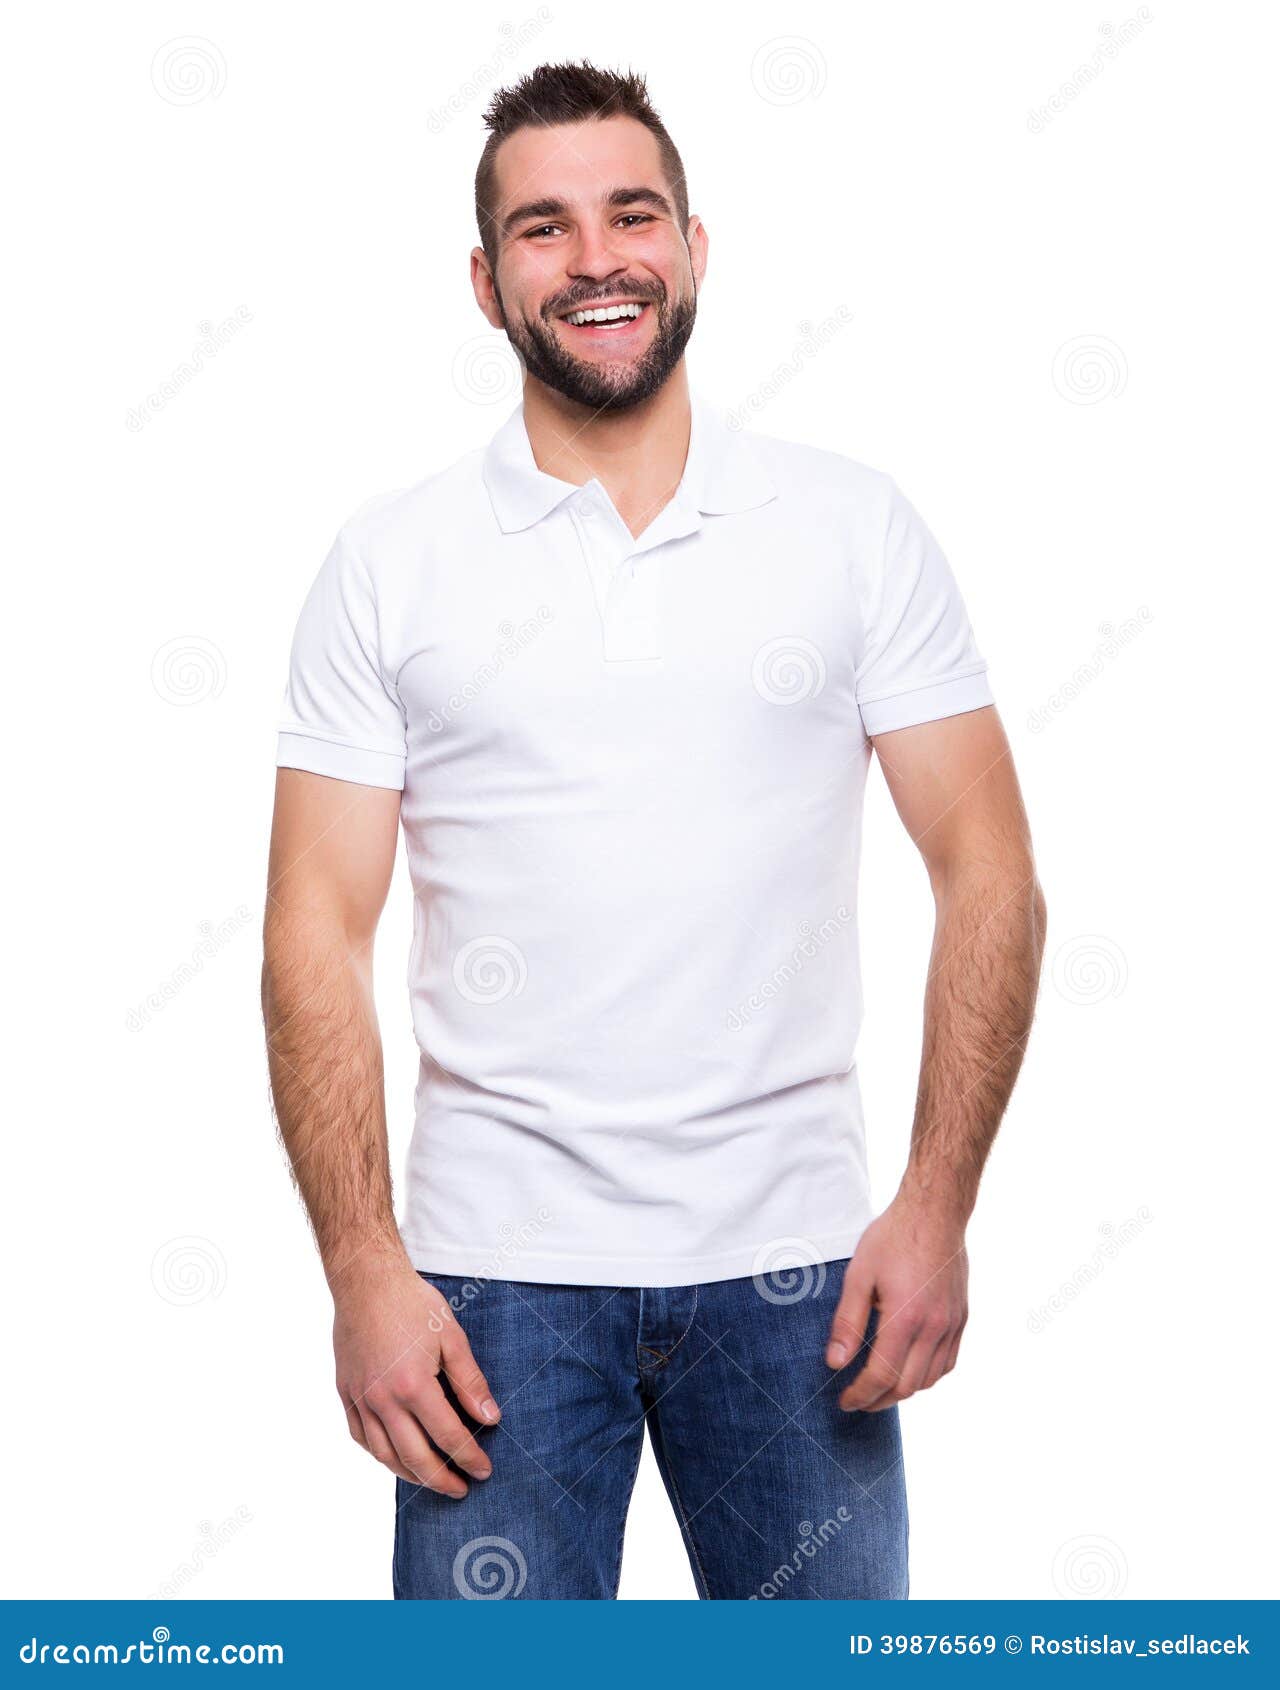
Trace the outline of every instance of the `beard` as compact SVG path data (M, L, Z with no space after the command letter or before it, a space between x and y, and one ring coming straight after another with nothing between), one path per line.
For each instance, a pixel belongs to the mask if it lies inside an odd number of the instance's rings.
M547 320L508 316L495 286L495 296L509 340L529 374L564 397L597 413L625 411L652 397L660 390L683 355L696 319L696 294L671 304L664 290L660 295L618 287L609 291L648 303L655 316L656 328L649 346L634 364L598 363L574 356L560 341ZM591 299L578 299L558 304L551 315L592 304Z

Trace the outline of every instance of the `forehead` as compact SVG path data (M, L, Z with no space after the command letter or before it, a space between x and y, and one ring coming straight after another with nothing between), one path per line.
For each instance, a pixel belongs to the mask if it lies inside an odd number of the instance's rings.
M506 209L528 200L555 198L583 208L599 202L614 188L645 186L670 194L670 187L663 174L657 138L646 126L627 116L569 124L522 127L501 143L495 158L498 219Z

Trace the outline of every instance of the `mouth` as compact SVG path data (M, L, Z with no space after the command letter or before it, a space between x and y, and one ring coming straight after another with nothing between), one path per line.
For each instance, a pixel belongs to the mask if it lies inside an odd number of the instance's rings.
M559 315L557 320L569 333L571 339L588 343L617 342L622 345L639 339L651 310L649 302L621 299L577 308Z

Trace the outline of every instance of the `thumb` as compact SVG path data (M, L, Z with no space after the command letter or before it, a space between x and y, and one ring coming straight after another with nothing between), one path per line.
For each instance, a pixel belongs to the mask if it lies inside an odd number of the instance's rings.
M449 1382L462 1405L472 1418L486 1424L496 1423L500 1417L500 1411L492 1396L488 1383L475 1360L468 1342L460 1328L454 1327L443 1336L441 1347L441 1356Z
M843 1286L840 1300L833 1318L826 1354L827 1365L834 1369L842 1368L854 1357L863 1341L870 1318L875 1284L870 1277L848 1273Z

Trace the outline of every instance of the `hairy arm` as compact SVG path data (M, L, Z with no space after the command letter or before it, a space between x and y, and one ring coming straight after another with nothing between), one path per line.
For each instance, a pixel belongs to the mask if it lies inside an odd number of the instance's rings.
M263 1004L272 1092L280 1132L315 1235L334 1303L337 1383L353 1438L401 1477L454 1497L466 1495L467 1484L448 1462L480 1479L489 1475L489 1461L444 1395L438 1376L443 1371L467 1415L484 1424L499 1418L487 1385L446 1300L414 1272L396 1228L388 1157L381 1045L373 999L372 944L394 865L400 793L283 768L277 777L264 938Z
M870 1359L840 1398L845 1409L880 1410L932 1385L954 1366L968 1310L965 1235L985 1162L1013 1088L1030 1033L1044 944L1046 908L1035 870L1029 829L1006 736L993 706L878 736L873 742L901 820L922 854L935 900L936 922L926 990L921 1064L910 1154L899 1191L888 1209L867 1228L849 1265L826 1359L834 1367L843 1366L858 1348L874 1305L880 1314Z

